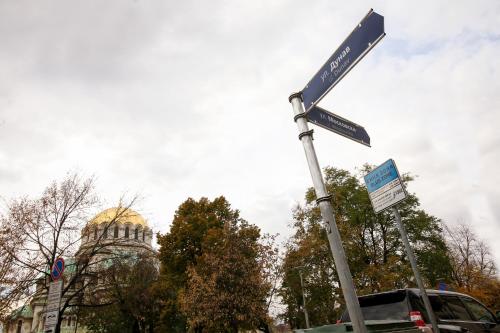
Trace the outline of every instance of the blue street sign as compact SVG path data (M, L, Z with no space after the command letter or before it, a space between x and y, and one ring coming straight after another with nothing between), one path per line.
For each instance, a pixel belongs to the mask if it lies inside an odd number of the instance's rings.
M51 275L53 280L56 281L61 277L64 271L65 267L64 259L62 258L57 258L55 262L52 267L51 271Z
M358 25L309 82L303 90L302 93L304 105L307 113L348 73L379 40L385 36L384 27L384 17L371 10L368 14Z
M371 202L375 212L378 213L388 208L393 206L406 198L407 194L399 175L395 162L391 159L390 159L369 173L364 178L365 182Z
M370 146L370 138L367 132L363 127L343 118L332 113L315 105L307 115L308 121L316 125L324 128L346 137L350 139L365 145Z
M368 192L371 193L375 191L394 180L400 178L394 162L391 158L381 165L372 171L364 177Z

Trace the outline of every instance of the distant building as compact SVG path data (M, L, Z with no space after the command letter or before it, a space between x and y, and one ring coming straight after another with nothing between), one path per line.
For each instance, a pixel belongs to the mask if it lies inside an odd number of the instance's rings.
M65 258L66 266L63 277L66 281L75 273L77 261L81 253L85 253L85 249L95 245L100 238L100 244L106 245L105 250L92 257L92 261L106 264L108 259L118 256L129 257L137 257L142 254L154 252L151 245L153 233L145 219L138 213L130 209L120 214L119 222L114 222L109 226L109 222L116 218L119 208L110 208L96 215L85 227L81 232L82 241L75 258ZM4 330L4 333L43 333L45 318L47 295L45 278L41 278L36 285L36 291L29 303L13 311ZM70 309L64 312L61 328L61 333L86 333L85 327L79 325L77 315ZM96 277L95 281L89 281L98 290L100 282Z

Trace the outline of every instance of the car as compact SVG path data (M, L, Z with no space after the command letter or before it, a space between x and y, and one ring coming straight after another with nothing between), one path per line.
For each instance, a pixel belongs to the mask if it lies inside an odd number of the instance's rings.
M500 333L500 319L496 316L485 306L475 299L467 295L457 292L437 290L426 290L433 310L438 321L438 325L441 332ZM364 320L410 320L416 322L417 326L427 329L431 327L430 321L421 298L421 293L419 289L407 288L362 296L358 297L363 314ZM346 310L341 317L340 322L349 322L350 320Z

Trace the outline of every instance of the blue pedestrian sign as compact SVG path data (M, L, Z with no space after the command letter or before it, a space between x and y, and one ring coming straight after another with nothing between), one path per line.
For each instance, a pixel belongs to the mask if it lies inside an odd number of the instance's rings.
M316 125L341 135L352 140L370 147L370 138L365 129L361 126L348 120L319 107L315 106L307 115L307 120Z
M52 267L51 271L51 275L53 280L56 281L61 277L63 273L65 268L65 264L64 259L59 257L60 258L57 258Z
M391 159L390 159L366 175L364 179L374 211L378 213L388 208L393 206L406 198L407 195L399 175L395 162Z
M372 10L368 14L358 25L341 45L313 77L302 91L302 95L305 109L308 112L362 59L385 35L384 28L384 18L380 15Z

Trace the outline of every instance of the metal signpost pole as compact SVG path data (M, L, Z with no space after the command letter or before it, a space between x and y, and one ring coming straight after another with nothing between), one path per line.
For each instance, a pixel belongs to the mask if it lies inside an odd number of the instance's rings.
M355 290L354 285L342 244L339 232L336 224L332 206L330 202L331 198L328 194L324 183L321 170L317 158L312 140L312 130L309 130L302 103L302 97L300 92L290 95L289 100L293 106L294 118L299 130L299 138L302 142L317 197L317 204L319 205L322 217L327 229L327 234L336 269L337 271L349 315L353 326L354 332L359 333L367 333L358 299Z
M419 287L424 304L433 328L434 333L439 333L439 329L436 318L433 311L427 294L419 272L414 254L409 242L405 228L401 221L401 217L396 207L392 207L392 211L395 218L397 226L401 235L409 260L411 264L418 287Z
M300 271L299 269L299 273L301 285L303 300L303 309L305 317L306 324L306 328L310 328L310 326L308 314L306 306L306 302L304 288L302 273L301 269Z

